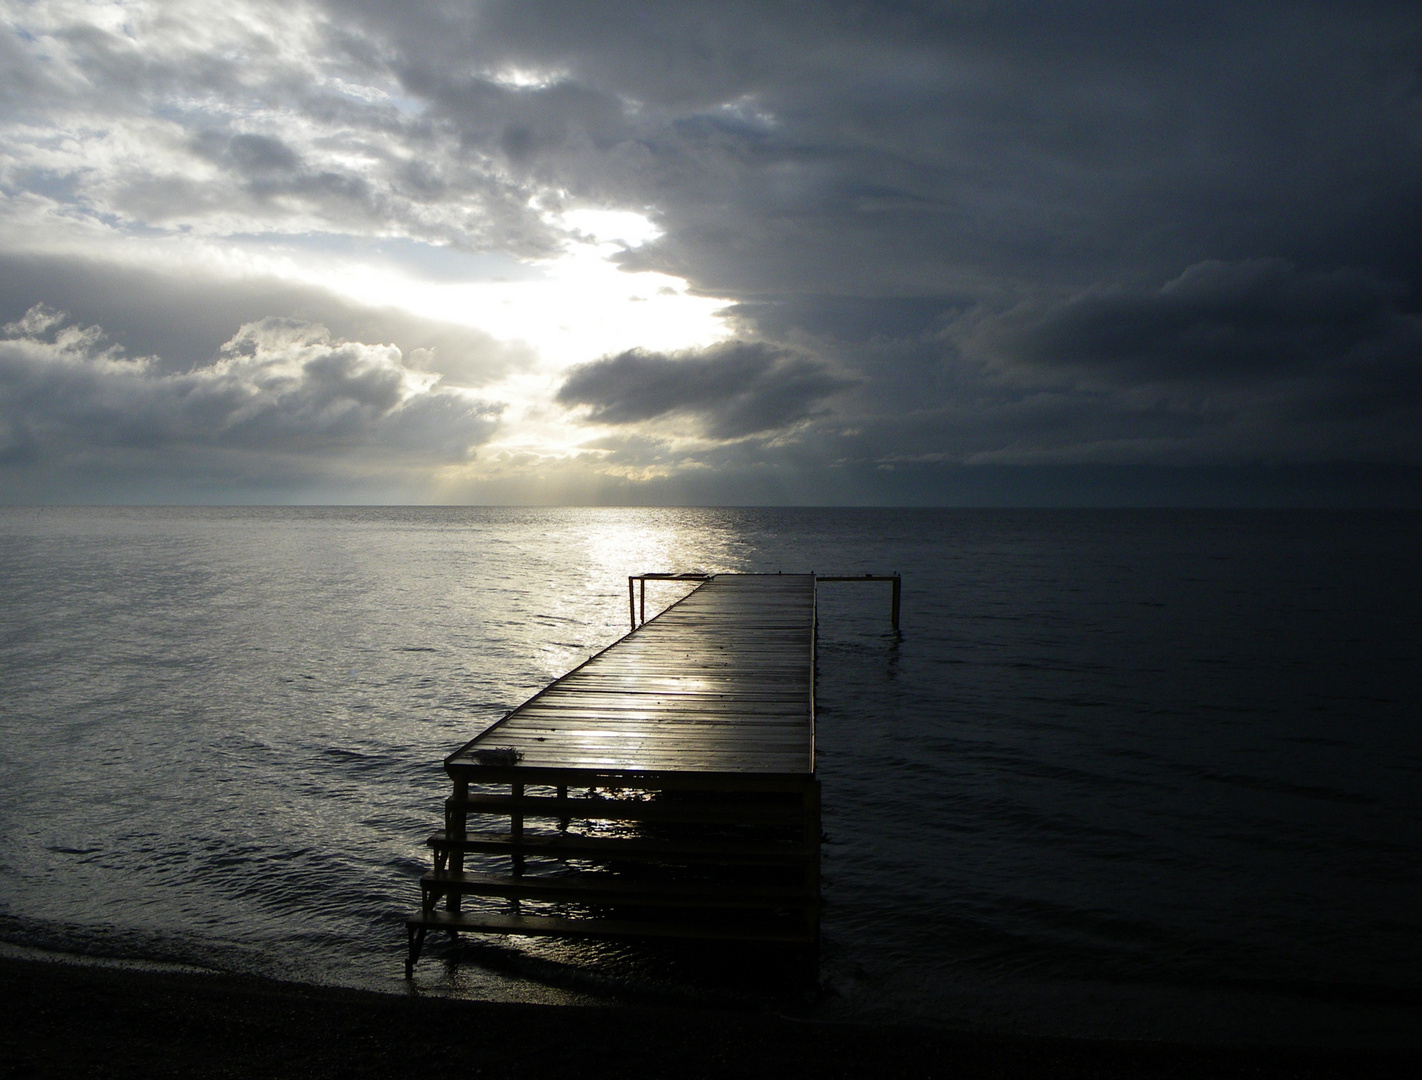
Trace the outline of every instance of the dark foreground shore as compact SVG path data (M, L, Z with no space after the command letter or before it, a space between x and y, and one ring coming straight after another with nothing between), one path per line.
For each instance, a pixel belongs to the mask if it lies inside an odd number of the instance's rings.
M811 1023L760 1015L675 1009L555 1007L423 999L214 976L157 973L0 958L0 1075L8 1077L418 1077L428 1075L489 1078L712 1077L1301 1077L1422 1075L1422 1054L1410 1052L1273 1048L1215 1048L959 1034L925 1028Z

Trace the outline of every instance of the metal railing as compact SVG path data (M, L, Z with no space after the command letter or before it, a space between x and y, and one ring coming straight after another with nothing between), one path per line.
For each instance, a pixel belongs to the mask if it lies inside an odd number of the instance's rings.
M646 622L646 581L688 581L705 582L715 575L703 573L645 573L628 576L629 619L631 629L636 630L639 625ZM899 631L901 599L901 575L895 572L888 575L865 574L858 576L822 576L812 573L817 585L822 582L843 583L868 582L891 582L891 624L895 632ZM640 597L638 593L638 583L640 583Z
M892 628L896 633L899 629L901 597L901 575L895 572L888 575L879 575L867 574L860 576L823 576L815 575L817 585L821 582L873 582L886 581L891 583L891 620Z
M636 630L639 624L646 622L645 608L646 604L646 584L648 580L659 581L693 581L704 582L710 579L713 575L702 573L647 573L638 575L629 575L628 580L630 621L632 630ZM637 600L634 594L634 582L640 582L640 620Z

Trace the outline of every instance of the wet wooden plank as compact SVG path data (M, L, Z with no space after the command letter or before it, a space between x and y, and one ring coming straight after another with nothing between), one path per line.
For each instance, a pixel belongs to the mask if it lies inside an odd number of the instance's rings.
M717 575L661 614L550 686L448 758L449 766L475 765L477 750L510 747L520 751L519 767L573 769L615 768L635 771L803 774L813 773L813 686L814 578L810 575Z

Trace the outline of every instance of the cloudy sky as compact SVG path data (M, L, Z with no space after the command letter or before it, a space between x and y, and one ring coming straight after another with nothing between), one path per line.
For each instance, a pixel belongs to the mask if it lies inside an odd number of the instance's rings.
M0 501L818 503L1422 502L1422 6L1410 3L736 3L481 2L0 0Z

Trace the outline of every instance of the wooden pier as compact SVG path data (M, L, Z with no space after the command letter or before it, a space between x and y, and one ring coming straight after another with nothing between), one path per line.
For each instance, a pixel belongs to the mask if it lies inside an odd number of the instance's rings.
M730 940L811 949L818 945L821 793L815 774L816 575L645 575L628 579L633 631L518 707L445 760L453 787L442 830L429 838L435 868L422 879L422 909L408 921L410 976L429 931ZM693 592L650 621L644 619L647 580L699 580ZM643 591L640 626L632 585L640 579ZM894 616L898 616L898 576L893 575L892 580Z

